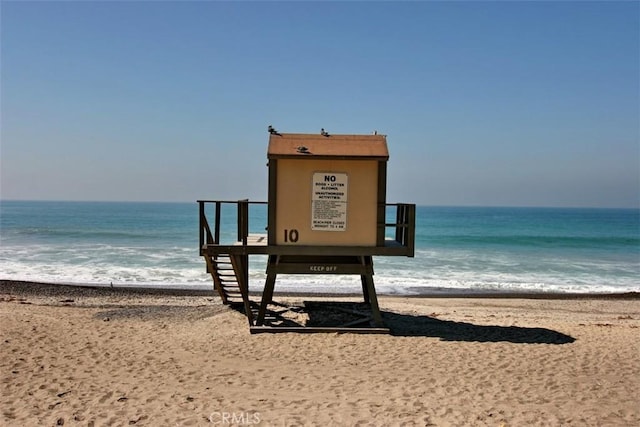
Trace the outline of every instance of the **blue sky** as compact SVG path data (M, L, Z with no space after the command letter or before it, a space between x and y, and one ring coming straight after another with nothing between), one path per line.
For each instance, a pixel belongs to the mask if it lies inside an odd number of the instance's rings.
M269 123L284 132L316 133L323 127L334 133L384 133L389 139L388 201L438 205L640 207L640 2L37 2L1 2L1 194L2 199L188 201L204 198L266 200L267 182L266 153Z

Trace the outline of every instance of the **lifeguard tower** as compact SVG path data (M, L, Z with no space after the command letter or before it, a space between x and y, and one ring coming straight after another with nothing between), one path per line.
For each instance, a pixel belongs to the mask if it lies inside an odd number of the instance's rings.
M279 133L270 127L268 151L268 190L266 234L249 234L249 206L266 202L199 200L200 214L200 253L205 259L216 289L224 303L242 302L252 332L302 331L309 332L333 331L356 332L390 332L384 326L377 299L373 278L373 256L414 256L415 205L402 203L386 204L387 163L389 158L386 135L332 135L322 130L320 134L299 134ZM347 325L317 327L273 326L267 318L268 307L273 301L277 278L280 274L360 275L364 301L370 309L370 315ZM248 285L249 255L267 255L266 279L259 305L250 300ZM222 204L236 204L237 241L222 245L220 238ZM207 216L208 205L214 205L213 231Z

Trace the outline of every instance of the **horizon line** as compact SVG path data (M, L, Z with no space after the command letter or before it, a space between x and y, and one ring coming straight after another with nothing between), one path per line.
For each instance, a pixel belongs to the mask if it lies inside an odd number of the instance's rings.
M504 205L462 204L458 205L454 204L434 204L414 203L416 207L439 208L493 208L516 209L520 208L527 209L537 208L538 209L597 209L640 210L640 205L636 206L601 206L579 205ZM178 200L115 200L61 199L4 199L0 198L0 203L7 202L32 202L51 203L55 202L60 203L113 203L168 204L197 204L198 198L192 201ZM267 203L266 201L249 199L249 202L254 202ZM407 202L386 202L391 204L396 203L409 203ZM242 198L237 201L246 200L246 198ZM209 200L217 200L215 199L206 199Z

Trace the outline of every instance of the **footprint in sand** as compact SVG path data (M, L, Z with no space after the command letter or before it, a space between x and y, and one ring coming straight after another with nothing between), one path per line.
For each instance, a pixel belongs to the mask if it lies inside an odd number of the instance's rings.
M112 398L113 394L113 392L111 391L108 393L99 400L99 403L104 403L108 400Z

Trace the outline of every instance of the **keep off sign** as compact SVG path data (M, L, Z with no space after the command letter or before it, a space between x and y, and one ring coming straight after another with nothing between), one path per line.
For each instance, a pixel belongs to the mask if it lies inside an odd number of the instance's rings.
M313 174L312 193L312 218L311 229L318 231L346 231L347 211L348 177L346 173L317 172Z

